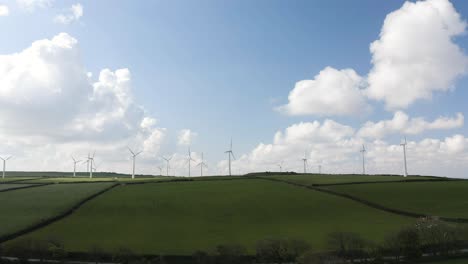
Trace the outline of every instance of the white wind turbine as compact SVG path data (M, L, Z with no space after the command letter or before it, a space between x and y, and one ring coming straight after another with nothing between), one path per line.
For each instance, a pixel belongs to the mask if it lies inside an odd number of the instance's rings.
M318 174L321 174L322 166L320 163L318 166Z
M305 150L304 157L302 160L304 164L304 174L307 173L306 167L307 169L307 158L306 157L307 155Z
M403 149L404 163L404 177L407 177L408 176L407 167L406 149L407 144L406 136L404 139L404 143L399 144L401 145Z
M191 156L191 151L189 146L188 151L188 159L187 157L188 165L188 175L190 178L191 174L191 161L195 161Z
M72 159L74 164L73 175L73 177L76 177L76 167L77 163L81 162L81 160L76 160L72 155Z
M279 170L280 168L280 174L282 171L283 165L283 161L280 161L282 162L278 164Z
M135 164L136 156L137 156L143 152L141 151L140 151L136 153L132 151L129 147L127 147L130 152L132 155L133 162L132 175L132 179L136 178L135 177Z
M90 178L94 177L93 176L93 166L95 154L95 152L94 150L92 157L91 155L90 157L88 153L88 168L90 174Z
M363 143L362 148L360 151L362 154L362 170L364 172L362 172L364 176L366 174L365 165L365 155L366 149Z
M204 155L202 151L201 156L201 161L198 165L197 163L197 166L200 166L200 171L201 169L200 173L202 173L199 175L203 176L203 167L207 167L206 163L204 162L204 158L203 154Z
M229 176L231 176L231 155L232 157L235 161L235 157L232 150L232 139L231 137L230 149L224 152L228 154L229 166Z
M10 156L6 158L0 157L0 159L4 160L3 161L3 172L2 176L3 180L5 178L6 162L8 160L12 158L12 156Z
M167 158L163 156L163 158L166 162L167 163L166 172L166 176L169 176L169 165L170 161L172 158L172 156L168 158Z
M160 172L160 176L162 176L162 167L161 166L157 166L157 168L158 168Z

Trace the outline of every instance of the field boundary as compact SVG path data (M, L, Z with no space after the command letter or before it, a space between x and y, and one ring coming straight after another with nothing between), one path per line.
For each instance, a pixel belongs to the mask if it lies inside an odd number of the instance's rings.
M320 187L302 184L285 180L277 179L273 178L259 177L255 178L260 179L272 181L279 182L292 185L298 187L306 188L312 190L352 200L356 202L360 203L372 208L391 213L403 216L415 218L431 217L431 215L415 212L408 211L387 207L380 204L369 201L355 196ZM461 223L468 223L468 218L456 218L437 216L440 220L448 222Z
M43 184L33 184L25 186L15 187L7 189L1 190L0 189L0 193L5 192L13 191L22 189L26 189L31 188L44 186L49 185L51 185L51 183L45 183Z
M464 179L420 179L422 180L415 179L403 180L405 179L401 180L381 181L367 181L349 182L333 183L329 183L319 184L321 183L315 184L311 184L310 186L322 187L331 186L351 185L368 184L375 184L396 183L407 183L428 182L441 182L462 181L467 181Z
M112 185L89 196L83 199L68 209L63 212L49 218L45 220L32 225L23 229L6 235L0 236L0 244L37 230L44 227L49 225L66 217L70 215L86 203L120 185L118 183ZM50 184L45 184L48 185Z

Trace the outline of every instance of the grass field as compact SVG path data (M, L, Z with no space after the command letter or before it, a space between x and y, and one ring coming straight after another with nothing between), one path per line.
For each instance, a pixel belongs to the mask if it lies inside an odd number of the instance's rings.
M327 188L352 195L389 207L436 216L455 217L468 218L468 181L457 181L455 182L422 182L400 183L371 184L355 185L329 186Z
M265 177L286 180L306 185L321 184L335 184L339 183L362 182L379 182L394 181L415 180L419 180L430 179L430 177L416 176L405 177L399 176L394 176L364 175L338 175L310 174L302 175L276 175L272 174L267 176L260 176Z
M42 221L50 217L58 214L69 208L82 199L92 194L97 192L111 185L104 183L99 183L95 184L84 184L62 185L50 185L33 188L24 189L0 193L0 221L1 225L0 232L0 236L12 233L25 228Z
M2 191L12 189L23 187L31 186L31 184L11 184L5 183L7 184L0 184L0 191Z
M332 231L348 231L360 233L367 239L378 241L388 234L408 224L413 223L414 219L403 217L373 209L352 201L338 197L281 183L262 180L238 180L234 181L201 181L119 186L87 203L72 215L35 232L17 239L40 239L52 236L62 240L69 251L86 251L96 245L109 252L124 246L137 253L166 254L191 254L196 250L210 250L222 243L237 243L246 246L252 254L256 241L270 237L296 238L307 240L317 249L323 249L326 236Z
M85 177L79 176L81 177L64 177L58 178L48 177L44 177L23 181L23 183L59 183L94 182L141 182L156 181L171 180L178 179L175 177L156 176L152 177L138 177L134 179L127 177L116 178L104 177L92 177L94 178Z

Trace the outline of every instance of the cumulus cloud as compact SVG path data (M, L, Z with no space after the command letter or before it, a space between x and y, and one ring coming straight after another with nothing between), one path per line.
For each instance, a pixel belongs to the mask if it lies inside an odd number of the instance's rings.
M9 14L9 10L8 6L4 5L0 5L0 16L8 16Z
M354 70L350 69L338 70L331 67L326 67L312 80L304 80L297 82L294 88L289 94L288 98L289 102L285 105L278 108L281 111L290 115L305 115L309 114L318 115L349 115L362 113L368 108L365 97L361 89L363 82L363 78L357 74Z
M17 3L19 7L25 9L29 11L33 11L38 8L43 8L50 7L54 1L55 0L16 0Z
M4 55L0 55L0 116L0 138L4 143L3 153L15 154L16 160L30 165L34 169L63 169L70 155L85 155L88 151L97 150L97 159L104 163L102 169L113 171L127 171L121 162L126 146L130 145L145 152L141 159L149 159L158 153L167 133L166 129L157 126L156 119L146 113L144 108L136 103L132 93L132 77L129 69L102 69L95 81L82 64L77 40L66 33L60 33L51 39L37 40L29 47L17 53Z
M466 33L466 24L448 0L427 0L415 2L405 2L401 8L387 15L380 33L380 38L370 45L373 67L369 73L367 95L372 99L384 101L388 109L406 108L415 101L422 99L431 99L433 92L453 90L455 80L467 72L468 58L453 39Z
M403 174L403 152L399 142L388 142L380 139L367 141L361 137L350 127L328 119L322 123L316 122L294 124L282 131L278 131L270 144L260 143L255 148L232 163L234 173L246 173L254 171L278 171L278 164L283 163L283 171L290 171L303 172L303 159L305 150L308 160L308 172L317 172L320 164L324 173L361 173L361 155L359 151L363 143L366 145L366 172L373 174L384 173ZM426 138L419 141L409 140L407 146L408 168L410 174L433 175L456 177L467 177L464 173L468 168L468 138L459 134L441 139ZM218 172L226 174L228 170L227 160L222 160L217 164Z
M467 24L448 0L428 0L413 2L406 1L401 8L387 15L381 30L379 39L371 43L370 48L373 66L366 78L359 76L353 69L338 70L328 67L323 70L312 80L305 80L297 82L293 90L289 94L288 103L278 109L290 115L354 115L367 111L369 100L384 101L387 110L396 110L406 108L418 100L431 99L434 92L453 91L455 82L458 78L465 75L468 69L468 58L463 51L457 44L454 39L465 34Z
M377 122L366 122L358 132L358 136L369 138L382 138L390 134L396 133L410 135L414 135L422 133L428 130L442 130L458 128L464 126L464 115L461 113L457 113L456 117L452 118L446 117L440 117L431 122L426 121L423 117L411 118L405 113L401 111L397 111L391 120L384 120Z
M55 17L54 20L56 23L65 24L65 25L79 20L83 15L83 6L79 3L72 5L66 14L60 14Z
M190 145L197 136L198 135L197 133L192 131L189 129L183 129L179 131L178 136L178 144L181 145L187 146Z

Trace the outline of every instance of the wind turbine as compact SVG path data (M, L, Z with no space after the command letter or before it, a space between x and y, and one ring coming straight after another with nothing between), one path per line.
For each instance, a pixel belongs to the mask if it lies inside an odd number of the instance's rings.
M129 147L127 147L130 152L132 155L133 163L132 178L133 180L135 177L135 164L136 156L137 156L143 152L141 151L136 153L132 151Z
M166 176L169 176L169 163L172 158L172 156L169 158L167 158L163 156L163 158L167 163L166 172Z
M4 160L3 161L3 173L2 177L3 179L5 178L6 162L8 160L13 157L11 156L10 156L6 158L0 157L0 159Z
M282 172L283 162L282 160L282 162L278 164L280 170L280 174Z
M72 155L72 159L74 163L73 177L76 177L76 167L77 163L81 162L81 160L76 160Z
M89 164L88 169L90 174L90 178L94 177L93 176L93 165L94 161L95 151L94 151L92 156L91 157L88 153L88 162Z
M362 148L360 151L362 154L362 165L363 175L367 174L366 173L365 168L365 154L366 150L364 145L363 143Z
M201 174L199 175L203 176L203 167L207 167L206 163L204 162L204 158L203 153L202 151L201 157L201 161L198 165L197 163L197 166L200 166Z
M162 167L158 166L157 167L160 171L160 176L162 176Z
M188 159L187 157L188 165L188 175L190 178L191 174L191 161L195 161L191 156L190 146L188 149Z
M318 174L321 174L322 165L320 163L318 166Z
M229 166L229 176L231 176L231 155L232 157L235 161L235 157L232 150L232 139L231 137L230 148L230 149L224 152L228 154Z
M404 177L407 177L408 176L407 169L407 165L406 150L407 142L406 137L405 135L404 142L404 143L399 144L401 145L403 149L404 161Z
M305 154L303 159L302 159L304 163L304 175L307 171L306 170L307 166L305 165L307 165L306 150L305 153L303 154Z

